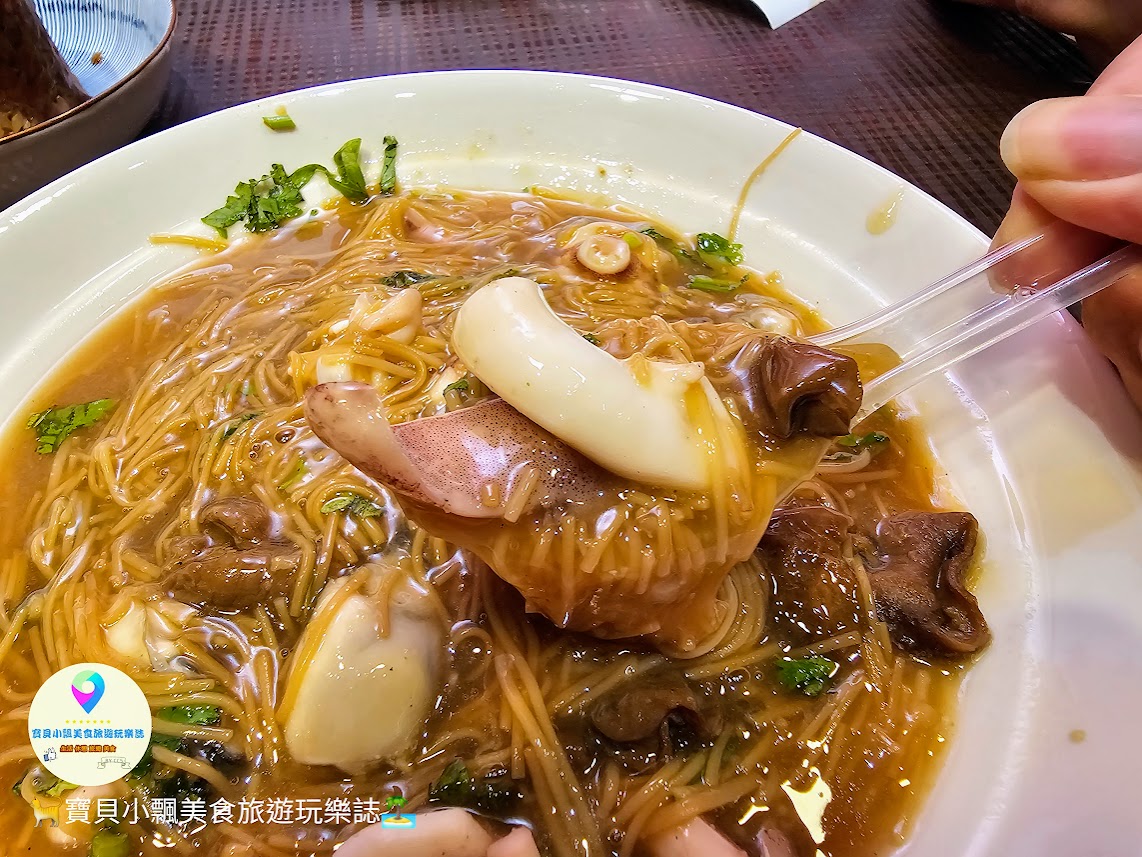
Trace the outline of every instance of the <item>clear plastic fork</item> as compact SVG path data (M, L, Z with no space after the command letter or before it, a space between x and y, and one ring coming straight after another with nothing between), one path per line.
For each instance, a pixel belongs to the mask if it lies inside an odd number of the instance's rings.
M997 271L1035 270L1036 256L1050 249L1049 243L1063 235L1056 227L1003 246L926 288L864 318L809 338L813 343L832 348L861 344L880 344L893 350L902 362L865 384L863 404L854 421L854 425L923 379L977 353L1039 321L1119 281L1133 266L1142 264L1142 249L1133 245L1122 247L1076 272L1050 276L1047 286L1037 277L1018 278L1016 288L1005 292L994 285ZM1030 279L1039 280L1035 285L1026 285Z

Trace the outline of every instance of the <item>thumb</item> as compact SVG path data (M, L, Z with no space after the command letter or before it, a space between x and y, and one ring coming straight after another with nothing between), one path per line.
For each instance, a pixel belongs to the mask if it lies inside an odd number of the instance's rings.
M1142 244L1142 95L1089 95L1078 98L1053 99L1032 104L1015 117L1004 133L1000 149L1006 165L1019 180L1022 190L1050 213L1070 223L1128 241Z

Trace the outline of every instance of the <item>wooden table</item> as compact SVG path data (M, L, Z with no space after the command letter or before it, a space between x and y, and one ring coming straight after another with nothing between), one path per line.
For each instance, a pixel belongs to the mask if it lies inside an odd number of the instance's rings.
M997 141L1008 119L1024 105L1039 98L1082 93L1093 75L1068 40L1012 16L940 0L830 0L775 32L747 0L243 0L180 0L172 84L151 132L236 103L288 90L338 80L420 70L470 68L532 68L601 74L643 81L694 92L779 117L861 153L925 189L989 233L998 225L1013 186L997 155Z

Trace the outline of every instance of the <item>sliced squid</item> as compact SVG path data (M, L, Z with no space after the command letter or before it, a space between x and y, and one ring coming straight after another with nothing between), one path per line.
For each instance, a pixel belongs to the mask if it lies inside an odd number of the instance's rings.
M649 852L653 857L746 857L746 852L733 844L700 816L681 828L661 834L650 841Z
M164 671L175 668L181 650L175 642L189 623L199 615L193 607L173 599L149 602L132 598L125 610L113 621L103 627L105 639L110 648L129 665Z
M382 397L369 385L351 382L319 385L308 392L305 401L306 414L316 434L358 468L424 506L467 518L499 518L505 516L504 499L510 497L523 478L534 472L535 486L513 518L543 505L566 501L581 501L597 495L612 478L587 459L498 398L449 413L392 426L388 423Z
M389 576L402 574L395 568L378 568L365 572L362 577L343 578L327 585L291 659L282 709L287 749L295 760L310 765L333 765L355 774L379 760L396 758L408 752L422 732L426 718L439 691L444 628L428 594L402 576L395 581Z
M510 833L498 840L488 849L487 857L541 857L531 830L521 826L513 829Z
M612 275L624 271L630 264L632 260L631 248L621 235L608 234L601 231L595 231L580 240L576 249L576 257L580 263L590 270L603 275Z
M409 287L392 296L359 295L348 317L332 324L329 329L330 336L340 337L351 331L379 334L406 345L412 343L422 330L423 320L423 298L418 289ZM336 350L333 354L323 353L325 349L293 356L291 370L295 377L306 376L311 372L318 383L324 383L353 380L354 375L354 354Z
M422 324L422 313L423 299L420 291L415 288L405 288L394 296L371 302L364 294L359 296L350 314L349 323L365 330L382 334L405 344L411 343L420 331Z
M109 646L127 662L134 666L149 667L152 659L148 650L146 636L147 612L142 602L132 601L126 611L113 622L104 627L105 638Z
M469 371L524 415L611 472L643 483L686 490L703 490L712 480L705 443L693 415L694 401L708 401L719 423L731 420L706 379L702 363L671 363L649 360L639 354L621 361L589 342L552 312L536 282L520 277L498 279L473 294L459 309L452 342Z
M320 439L366 473L399 493L407 515L432 533L475 552L500 576L521 592L531 610L542 613L558 625L608 638L648 635L668 649L689 649L716 624L716 593L727 570L750 554L769 519L772 489L755 480L746 487L759 493L741 496L725 514L739 514L739 521L719 540L716 524L693 520L673 522L672 502L647 495L632 504L623 499L629 483L606 471L500 400L494 400L443 415L389 426L380 394L365 384L324 384L310 390L304 402L308 421ZM658 549L661 538L675 539L670 550ZM609 564L604 556L620 557Z
M487 857L493 839L471 814L462 809L450 808L415 814L415 824L407 827L383 826L379 823L371 825L356 833L337 848L337 857Z
M826 442L815 435L848 431L848 407L860 399L854 361L806 344L729 329L723 341L742 344L727 364L740 385L732 417L699 363L658 363L637 351L624 361L589 343L552 313L534 281L514 277L493 282L472 295L458 313L453 342L466 370L502 397L443 414L391 426L380 391L361 383L325 383L307 391L304 410L315 435L355 466L400 494L407 515L427 531L473 552L523 595L527 607L562 627L606 638L646 636L670 654L690 652L719 625L718 591L729 569L752 554L782 493L811 472ZM746 432L767 435L765 446L751 442ZM708 330L703 341L709 345L719 330Z

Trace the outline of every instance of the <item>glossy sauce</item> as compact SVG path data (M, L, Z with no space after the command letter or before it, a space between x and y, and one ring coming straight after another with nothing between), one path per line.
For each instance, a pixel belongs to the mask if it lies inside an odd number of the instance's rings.
M800 856L871 857L902 840L933 777L949 732L960 668L907 661L912 681L924 685L923 717L900 725L907 742L900 735L834 734L822 742L797 740L815 717L821 701L792 696L776 682L770 661L699 680L709 702L718 709L727 741L697 744L683 752L722 753L727 760L761 731L771 735L772 747L755 791L710 815L724 831L756 853L753 836L764 826L782 830ZM48 376L25 410L106 397L125 400L137 386L143 371L182 342L187 323L204 317L217 295L183 281L153 290L119 314ZM892 440L874 461L874 480L820 477L859 522L900 510L935 509L935 467L918 426L884 409L858 430L886 432ZM53 457L37 455L21 413L11 421L0 456L4 484L0 496L0 583L5 616L46 581L27 561L33 518L51 476ZM289 311L304 312L313 297L305 293L307 277L335 258L349 236L362 227L365 210L345 207L328 219L203 260L200 274L216 270L223 284L239 272L251 280L273 273L287 257L293 273L280 276L282 292L298 294ZM457 221L495 219L514 240L502 246L474 245L450 274L459 280L506 265L558 268L558 235L600 213L559 202L566 224L551 230L516 196L474 196L470 212L457 196ZM631 658L657 658L657 653L642 644L598 639L559 631L540 618L523 618L521 599L498 583L491 588L503 609L517 615L531 637L548 648L553 688ZM386 767L352 778L327 768L309 768L284 760L266 771L256 794L297 798L313 795L384 796L397 779ZM602 793L606 763L632 764L594 738L582 716L555 719L580 778L595 798ZM25 633L0 671L0 716L19 710L46 674L34 644ZM426 566L459 569L440 590L457 626L486 623L484 614L466 612L477 577L466 559L441 544L426 550ZM452 724L450 707L470 703L487 693L482 670L468 668L466 652L452 652L451 680L429 725L424 745ZM551 304L570 323L590 330L612 319L606 301L582 303L582 295L615 285L588 286L555 294ZM723 295L687 294L684 307L646 306L647 310L695 320L729 321L741 309ZM782 300L807 334L824 327L813 311L784 293L779 278L754 276L751 289ZM303 853L327 849L335 830L323 828L253 827L254 835L275 834L277 843L304 836ZM0 818L15 819L22 803L8 788L23 774L27 759L0 761ZM39 857L66 853L28 826L14 832L22 854ZM390 499L385 512L391 541L407 546L416 536ZM177 510L172 507L144 521L133 544L141 551ZM222 855L223 838L211 830L190 840L207 855ZM19 717L0 732L0 752L21 742ZM232 291L236 318L259 309L242 291ZM291 349L303 350L311 340L301 325L287 328ZM86 455L95 438L81 434L65 449L68 455ZM530 794L519 813L535 823L545 812ZM267 348L282 329L282 316L266 316ZM757 643L787 652L792 644L766 632ZM686 661L665 662L658 670L681 676L691 667ZM296 633L281 627L282 659L289 655ZM253 770L246 766L235 775L239 790L250 787ZM853 666L843 657L833 687L840 686ZM258 336L258 327L235 325L240 337ZM349 565L337 558L330 576L344 573ZM637 222L636 215L609 211L605 215ZM146 845L146 854L163 853L163 848ZM452 280L444 277L439 288L444 295ZM267 455L273 455L274 441L266 439ZM701 771L690 785L703 786Z

